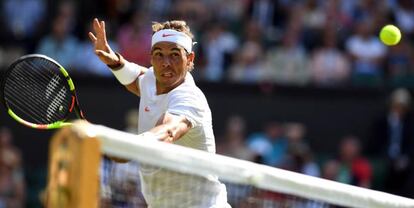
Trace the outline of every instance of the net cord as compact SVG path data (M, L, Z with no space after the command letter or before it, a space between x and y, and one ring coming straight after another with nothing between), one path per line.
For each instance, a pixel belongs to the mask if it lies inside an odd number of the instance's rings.
M102 153L155 165L177 171L201 176L214 175L219 176L220 180L241 184L250 185L266 190L284 193L321 201L343 206L361 208L414 208L414 200L382 192L349 185L280 169L258 164L225 156L209 153L202 151L161 142L145 138L141 135L136 135L109 128L104 126L87 123L83 121L78 121L72 127L76 132L81 134L81 138L98 138L102 145Z

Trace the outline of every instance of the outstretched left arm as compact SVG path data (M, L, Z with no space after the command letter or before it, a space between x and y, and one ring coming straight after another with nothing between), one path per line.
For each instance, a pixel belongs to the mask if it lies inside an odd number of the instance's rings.
M184 116L176 115L166 112L159 119L155 127L148 131L150 132L154 135L157 140L166 142L171 143L179 139L180 138L189 131L192 127L191 123L187 120Z

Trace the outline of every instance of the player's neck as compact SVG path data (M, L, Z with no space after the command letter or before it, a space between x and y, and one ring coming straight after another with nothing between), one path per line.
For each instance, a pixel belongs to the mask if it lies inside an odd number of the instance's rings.
M171 91L183 83L185 79L183 79L178 82L172 85L168 86L161 84L163 83L158 82L158 79L156 82L156 95L160 95L169 93Z

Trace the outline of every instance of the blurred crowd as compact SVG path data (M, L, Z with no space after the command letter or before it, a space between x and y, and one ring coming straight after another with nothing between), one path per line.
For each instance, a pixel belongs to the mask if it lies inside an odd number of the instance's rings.
M248 131L249 122L240 114L231 115L227 120L222 132L216 132L217 153L253 162L339 182L381 191L407 197L414 198L414 112L411 107L413 103L411 94L406 88L397 88L389 94L388 107L373 123L365 125L372 126L368 138L361 138L352 131L338 138L331 138L337 145L328 152L322 152L310 143L306 124L293 121L283 121L273 120L263 123L263 129L256 131ZM13 144L13 133L8 127L0 127L0 208L7 207L25 207L25 205L34 205L28 207L38 207L39 195L33 182L33 172L25 173L21 153L18 147ZM103 157L101 168L101 207L145 207L145 202L140 191L140 181L138 173L139 164L131 162L122 165ZM306 200L295 197L234 184L227 184L229 202L236 207L263 207L257 203L270 203L269 207L276 206L275 203L312 203L308 207L331 207L323 203ZM137 133L137 123L138 109L130 109L125 116L125 132ZM312 141L325 142L313 137ZM46 184L40 184L42 189Z
M182 19L188 22L195 35L197 59L194 75L197 79L209 82L271 83L282 85L335 87L352 86L370 86L374 87L391 86L413 87L413 63L414 4L412 0L228 0L109 0L99 1L99 7L95 1L65 0L56 1L48 0L1 0L1 10L3 31L0 35L0 66L6 66L15 58L26 53L42 53L54 58L73 73L88 75L111 76L105 65L101 64L95 55L87 37L93 17L99 17L105 20L111 46L129 60L143 65L148 66L151 34L151 22L172 19ZM403 37L401 43L393 47L386 47L378 38L379 29L386 24L394 24L402 30Z
M16 208L25 207L26 203L26 180L23 167L23 163L21 153L18 147L13 144L13 135L11 131L6 127L0 127L0 208Z
M97 58L87 36L93 17L99 17L106 21L108 39L112 48L120 53L130 61L149 66L149 56L152 21L163 21L171 19L182 19L187 21L195 35L196 67L192 73L197 80L208 82L223 82L253 84L266 83L289 86L346 87L352 86L371 87L414 87L413 43L414 39L414 0L202 0L103 0L99 1L63 0L0 0L0 21L3 30L0 34L0 70L4 70L13 60L26 53L41 53L56 59L74 76L93 76L112 77L110 71ZM390 95L389 108L374 125L370 138L360 138L352 131L340 138L331 138L338 141L337 148L327 155L320 155L307 140L307 126L303 123L272 120L262 125L264 130L257 132L246 132L248 123L241 114L229 117L225 132L216 132L218 153L238 158L358 186L377 189L404 196L414 198L414 134L411 95L405 88L399 88ZM26 183L19 150L12 143L12 134L8 128L0 128L0 207L23 207L26 196ZM385 46L378 38L379 29L386 24L394 24L401 29L403 36L401 43L392 47ZM101 166L111 177L126 181L125 176L139 168L134 165L128 167L107 162ZM109 198L116 197L118 191L110 184L104 184L102 193ZM133 203L143 203L141 198ZM135 188L127 185L128 190Z
M300 122L288 121L269 120L262 125L262 129L257 131L249 130L249 121L240 114L234 114L228 117L222 132L215 132L217 153L223 155L283 169L338 182L381 191L407 197L414 198L414 118L411 92L404 88L398 88L389 93L386 110L366 126L370 126L368 138L361 138L353 132L349 132L338 138L331 138L337 146L326 152L321 152L318 147L314 147L308 137L306 124ZM139 178L137 174L139 164L132 162L125 164L119 164L104 158L101 168L103 175L101 183L101 198L102 207L145 207L145 201L139 190ZM250 186L226 183L229 202L234 207L302 207L325 208L336 207L325 203L285 194L267 191ZM137 123L138 109L130 109L125 116L126 132L137 133ZM324 142L316 138L311 138L315 141Z
M246 132L248 122L240 115L234 115L228 118L225 130L217 139L218 143L217 149L218 153L234 157L313 176L371 189L379 190L407 197L414 198L414 146L413 113L411 109L412 102L410 92L403 88L395 89L390 95L388 110L371 124L366 124L372 128L368 138L361 138L351 132L339 138L331 138L336 141L337 147L326 153L322 153L312 147L307 138L307 128L305 124L297 122L281 122L272 120L264 124L262 130L257 132ZM232 194L230 189L228 194Z

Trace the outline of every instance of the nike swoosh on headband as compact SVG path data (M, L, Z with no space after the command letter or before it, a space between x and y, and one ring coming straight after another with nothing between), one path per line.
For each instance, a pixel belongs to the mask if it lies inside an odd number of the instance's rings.
M166 37L173 36L176 34L162 34L162 37Z

